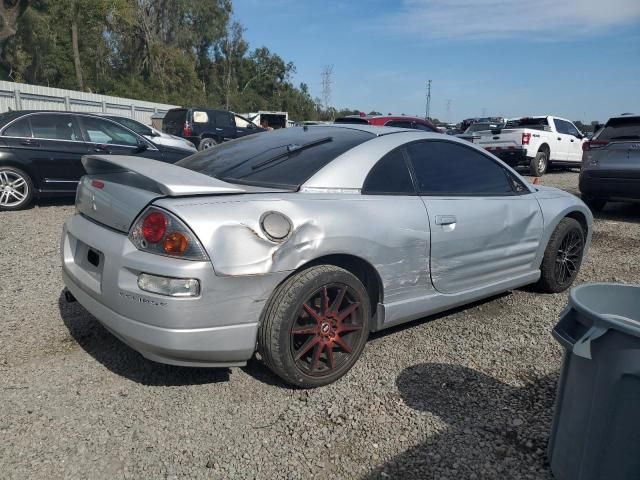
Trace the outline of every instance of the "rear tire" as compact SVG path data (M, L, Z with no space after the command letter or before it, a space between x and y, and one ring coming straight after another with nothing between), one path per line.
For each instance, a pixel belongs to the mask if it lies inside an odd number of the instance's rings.
M217 143L214 139L210 138L205 138L200 141L198 148L199 151L205 150L213 147L217 145Z
M0 166L0 211L12 211L25 209L31 204L34 192L33 182L27 173L17 168L6 166Z
M543 151L539 151L534 158L531 159L529 167L530 167L530 172L532 176L540 177L540 176L544 175L548 168L548 162L549 164L548 155Z
M331 265L318 265L299 272L288 279L275 290L266 305L262 315L258 335L258 350L267 367L288 383L298 387L311 388L330 384L345 374L356 362L364 349L369 333L370 305L367 291L358 278L344 269Z
M557 226L549 239L540 268L541 276L535 287L539 290L546 293L559 293L569 288L579 273L585 246L585 234L579 222L573 218L565 217Z
M601 198L593 197L586 195L582 195L582 199L585 204L589 207L592 212L598 212L602 210L607 202L606 200Z

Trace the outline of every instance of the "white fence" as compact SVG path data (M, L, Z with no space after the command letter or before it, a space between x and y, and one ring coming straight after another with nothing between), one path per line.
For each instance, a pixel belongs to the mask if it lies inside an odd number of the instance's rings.
M12 110L54 110L88 112L98 112L111 113L136 119L151 126L151 116L155 113L163 113L176 106L97 94L4 81L0 81L0 113Z

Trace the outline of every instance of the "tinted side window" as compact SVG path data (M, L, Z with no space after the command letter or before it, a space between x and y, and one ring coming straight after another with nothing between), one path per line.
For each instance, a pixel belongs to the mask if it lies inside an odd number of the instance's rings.
M218 111L216 112L215 113L215 125L218 127L230 127L234 126L233 122L232 121L232 116L227 112L222 112Z
M569 135L572 135L576 137L581 136L581 135L578 129L572 123L568 122L566 122L567 126L567 131Z
M390 121L385 124L385 126L391 127L406 128L414 128L413 123L414 122L408 121Z
M79 133L75 127L71 115L57 114L37 114L29 117L34 138L47 139L81 141Z
M396 149L386 155L374 165L365 180L362 191L363 194L414 194L415 192L409 171L403 155L401 149Z
M484 155L470 148L452 142L440 141L426 141L409 144L407 148L416 177L420 193L428 195L505 195L514 193L505 171L500 165Z
M417 122L416 122L413 124L415 129L432 132L433 132L437 131L435 130L429 126L428 125Z
M23 118L18 120L5 129L3 134L4 136L19 137L31 137L31 128L29 124L28 118Z
M128 146L138 146L138 140L135 135L119 125L113 122L98 118L86 117L81 117L83 125L86 131L89 141L93 143L121 145Z
M567 122L558 119L554 119L555 126L558 133L567 134L569 134Z

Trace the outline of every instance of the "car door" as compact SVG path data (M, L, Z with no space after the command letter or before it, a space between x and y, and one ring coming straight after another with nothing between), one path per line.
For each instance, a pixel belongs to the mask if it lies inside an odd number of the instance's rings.
M453 294L483 287L535 271L536 267L533 263L541 240L543 221L539 205L529 189L497 160L470 146L446 140L426 140L409 144L406 148L413 170L419 192L428 212L431 231L430 275L434 287L442 293Z
M255 133L257 133L258 129L256 125L251 122L243 117L239 115L235 114L234 116L234 120L236 128L236 133L237 137L241 137Z
M215 119L215 128L217 135L221 137L221 140L225 141L231 139L238 138L238 134L235 122L234 115L230 112L218 110L213 112L213 115Z
M551 156L550 160L561 161L570 161L569 157L570 141L572 137L569 133L568 126L566 121L555 118L553 120L556 131L556 144L551 146Z
M89 153L101 154L130 155L134 155L161 160L163 159L161 151L154 145L132 131L117 123L107 119L94 116L84 115L79 115L79 121L83 134L87 141Z
M568 151L567 157L568 161L577 163L581 163L582 158L582 154L583 136L581 133L573 123L565 121L565 127L569 136Z
M81 162L81 157L87 153L87 146L83 140L75 118L71 113L34 113L23 117L8 125L3 132L3 138L9 147L18 151L36 174L40 190L54 192L74 192L79 179L84 173Z

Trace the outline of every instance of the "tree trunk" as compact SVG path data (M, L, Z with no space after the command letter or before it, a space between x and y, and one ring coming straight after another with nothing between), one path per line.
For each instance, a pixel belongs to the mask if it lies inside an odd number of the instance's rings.
M84 87L82 71L78 41L78 33L77 24L75 16L72 21L71 27L72 39L72 45L74 61L75 72L78 85L80 90L84 90Z

